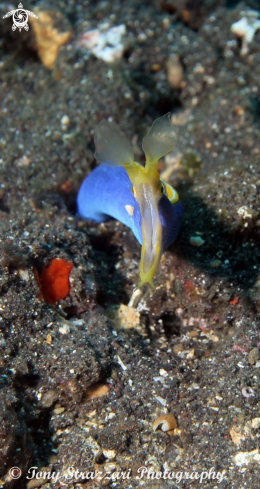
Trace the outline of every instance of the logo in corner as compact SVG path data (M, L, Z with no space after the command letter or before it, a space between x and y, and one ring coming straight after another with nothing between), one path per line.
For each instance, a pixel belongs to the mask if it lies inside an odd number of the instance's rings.
M8 12L3 18L3 19L7 18L11 16L13 17L13 21L12 30L14 31L18 28L20 32L23 27L27 32L29 29L28 20L29 16L31 16L35 18L38 18L34 13L28 10L23 9L23 5L19 2L18 9Z

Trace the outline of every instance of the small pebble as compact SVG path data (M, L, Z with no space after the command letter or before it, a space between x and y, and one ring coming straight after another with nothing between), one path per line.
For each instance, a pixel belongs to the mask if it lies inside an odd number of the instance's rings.
M21 270L23 269L19 270L19 274L22 280L26 282L30 281L29 280L29 274L28 270Z
M29 158L25 155L19 158L14 161L14 165L17 167L29 167L31 163L31 159Z
M183 351L183 345L181 344L176 344L175 346L174 344L173 350L175 354L177 354Z
M239 427L236 426L232 428L229 431L231 438L234 444L240 445L243 440L245 440L245 434L240 431Z
M260 418L258 417L256 418L254 418L251 423L252 430L253 429L258 429L260 426Z
M103 449L103 455L106 457L104 458L111 459L115 458L116 454L116 451L111 449Z
M195 355L195 351L196 350L192 349L187 353L186 358L189 359L193 359Z
M193 338L199 336L200 333L198 331L194 330L193 330L189 332L188 332L187 336L191 338Z
M195 236L191 237L189 242L190 244L191 245L195 247L199 247L203 245L205 243L205 239L204 241L200 236Z
M47 479L43 478L33 478L35 479L31 479L26 485L27 489L32 489L37 488L47 483Z
M63 407L58 407L54 409L53 412L57 415L58 415L62 414L65 410L65 408Z
M239 452L234 456L234 460L235 464L239 466L248 465L251 463L255 462L259 463L260 461L260 455L258 447L257 449L253 450L250 452Z
M64 115L61 119L61 126L62 130L67 130L68 127L70 123L70 118L66 115Z
M211 259L210 266L213 268L219 268L221 265L221 261L217 259L213 259L212 261Z
M45 408L51 407L54 402L57 401L58 395L58 393L53 390L50 390L43 394L41 401L41 403Z
M66 335L70 333L70 329L69 325L65 324L64 324L59 328L59 332L64 335Z
M96 384L96 385L89 387L86 392L86 396L88 399L92 399L104 396L108 394L109 392L109 385L105 384Z
M249 352L248 357L248 362L252 365L256 364L260 357L260 353L258 348L256 347Z
M170 58L167 62L167 79L170 85L174 88L179 88L183 79L184 73L183 67L181 63L178 55L174 55L174 56Z
M48 332L46 340L47 344L52 344L52 339L53 339L51 334L49 333Z
M160 375L163 377L167 377L168 376L168 372L165 370L161 368L159 371Z

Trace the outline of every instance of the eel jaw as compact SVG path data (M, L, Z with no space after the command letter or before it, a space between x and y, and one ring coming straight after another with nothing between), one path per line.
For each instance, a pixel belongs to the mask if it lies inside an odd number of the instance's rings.
M141 280L138 286L139 287L148 282L155 290L153 279L158 268L162 252L162 228L159 211L159 201L161 196L153 184L141 183L134 187L136 198L139 204L142 222L142 246L140 268L140 278Z

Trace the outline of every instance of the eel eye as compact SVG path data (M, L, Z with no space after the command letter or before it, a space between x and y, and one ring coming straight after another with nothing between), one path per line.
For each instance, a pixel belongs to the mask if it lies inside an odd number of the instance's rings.
M161 184L163 188L162 194L164 193L172 204L174 204L178 202L179 198L178 194L174 188L172 186L165 182L161 180Z
M165 194L167 195L166 185L164 181L160 181L161 185L161 194Z

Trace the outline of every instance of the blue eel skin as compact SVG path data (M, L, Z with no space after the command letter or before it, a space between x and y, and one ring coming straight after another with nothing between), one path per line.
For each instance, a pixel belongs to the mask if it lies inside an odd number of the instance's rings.
M94 221L98 223L105 222L113 218L123 223L127 226L131 228L138 242L142 245L142 236L141 215L139 205L132 192L132 184L124 167L109 166L102 164L97 167L86 177L81 186L77 198L77 206L79 215L84 218ZM175 240L179 231L182 219L183 211L183 207L180 201L174 204L170 202L166 195L163 195L159 202L159 211L162 227L162 247L165 251ZM133 216L130 216L125 207L126 205L134 207Z

